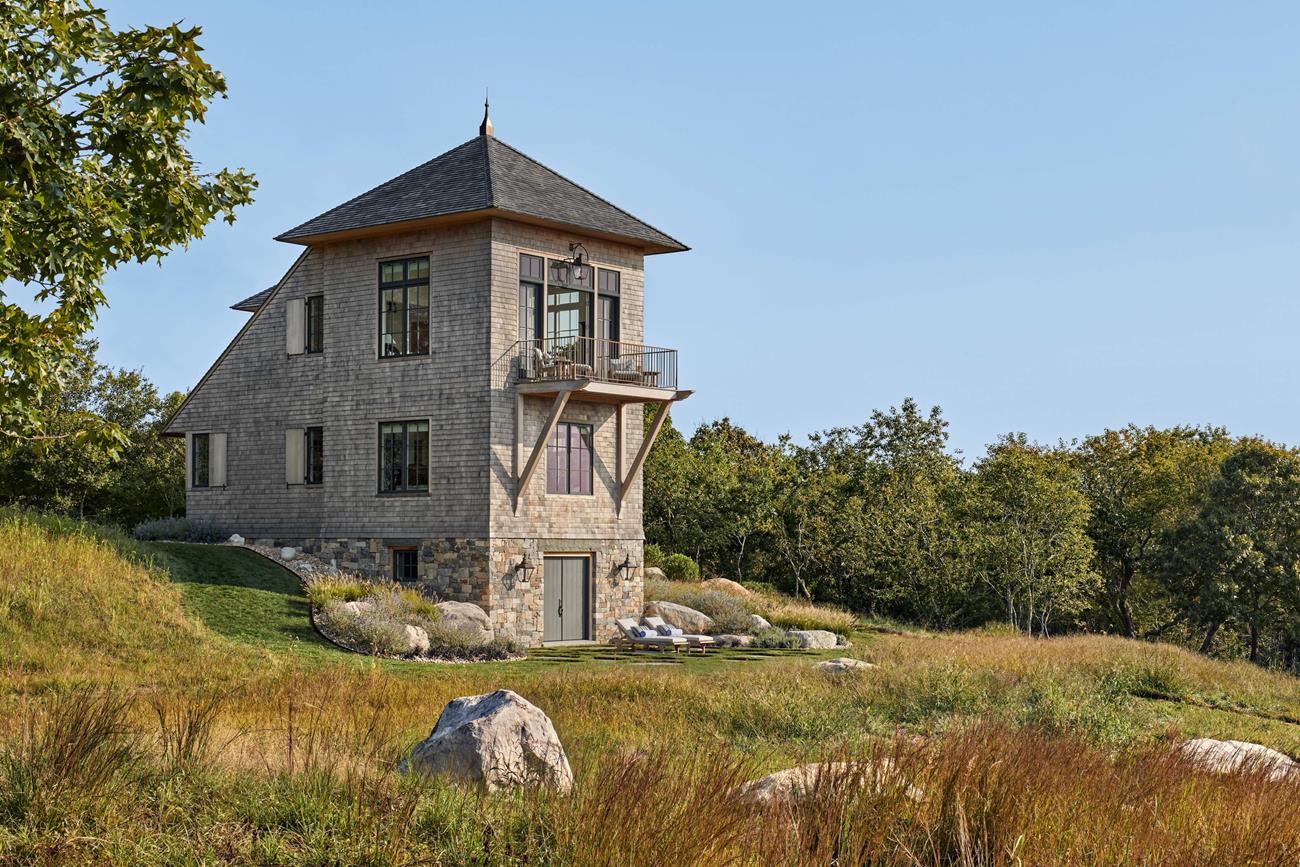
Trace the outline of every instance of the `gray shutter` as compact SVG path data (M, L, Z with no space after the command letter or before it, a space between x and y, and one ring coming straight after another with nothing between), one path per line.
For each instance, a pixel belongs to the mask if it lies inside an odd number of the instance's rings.
M300 485L304 483L305 473L304 450L304 429L285 429L285 483L291 485Z
M192 490L193 472L193 433L187 433L184 438L185 442L185 474L184 487L186 491Z
M306 309L305 302L301 299L291 299L286 302L286 350L289 355L303 354L305 350L305 315Z
M214 487L222 487L226 486L227 444L227 433L210 433L209 438L209 486Z

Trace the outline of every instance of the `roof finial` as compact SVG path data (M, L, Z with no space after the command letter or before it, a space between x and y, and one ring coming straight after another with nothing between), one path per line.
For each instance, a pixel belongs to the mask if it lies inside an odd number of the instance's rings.
M488 92L485 87L485 96L483 120L478 131L480 136L493 136L493 125L489 117L489 109Z

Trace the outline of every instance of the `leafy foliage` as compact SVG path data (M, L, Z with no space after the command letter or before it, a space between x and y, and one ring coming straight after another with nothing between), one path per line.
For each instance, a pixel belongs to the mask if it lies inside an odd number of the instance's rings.
M1300 669L1300 610L1292 561L1299 536L1300 489L1291 482L1293 450L1230 435L1218 427L1122 428L1049 448L1009 434L968 465L947 449L947 424L937 407L926 412L909 399L859 425L812 433L802 446L786 436L765 444L727 419L702 426L689 440L668 426L646 462L646 540L666 552L690 553L706 575L769 584L810 601L843 606L857 613L944 628L970 628L997 621L1041 635L1078 630L1116 632L1129 637L1163 637L1202 649Z
M233 223L235 209L249 202L256 182L242 170L201 173L186 146L190 125L203 122L208 104L227 90L223 77L201 57L198 28L172 26L114 30L102 10L82 0L20 0L0 6L0 283L10 279L34 290L32 300L49 311L32 313L0 296L0 437L41 442L64 437L114 454L126 444L126 433L114 419L88 414L71 431L50 431L42 411L79 364L76 341L92 328L98 309L106 303L101 284L107 272L122 265L160 260L170 249L201 237L207 224L219 217Z
M45 394L39 408L48 438L37 440L0 437L0 502L63 513L130 528L150 519L177 514L184 509L184 456L179 441L160 437L167 419L183 398L179 392L163 396L139 371L113 370L95 361L96 342L80 341L75 360L60 391ZM123 435L116 460L95 442L77 435L88 426L87 418L91 427L111 425ZM149 537L201 539L173 533ZM161 525L150 533L166 532L166 525Z
M689 557L683 554L672 554L663 559L663 570L668 578L677 581L691 581L698 580L700 576L699 566Z

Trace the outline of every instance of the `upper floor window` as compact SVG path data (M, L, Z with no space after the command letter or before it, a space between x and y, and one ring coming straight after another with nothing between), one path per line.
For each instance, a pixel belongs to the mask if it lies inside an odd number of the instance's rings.
M553 494L591 494L593 469L592 452L592 425L561 422L557 424L547 449L547 492Z
M599 268L598 275L597 324L597 337L604 341L616 342L620 340L620 272Z
M192 477L191 486L195 488L205 488L210 486L210 435L206 433L197 433L192 435Z
M379 280L380 310L380 354L384 357L427 354L429 350L429 261L427 256L380 263Z
M542 257L528 254L520 254L519 319L520 330L519 339L525 341L533 341L541 336L542 293L544 284L544 261Z
M429 482L429 425L427 421L402 421L380 423L380 492L386 493L427 491Z
M306 298L305 325L305 352L310 353L318 353L323 351L323 333L324 295L314 295Z

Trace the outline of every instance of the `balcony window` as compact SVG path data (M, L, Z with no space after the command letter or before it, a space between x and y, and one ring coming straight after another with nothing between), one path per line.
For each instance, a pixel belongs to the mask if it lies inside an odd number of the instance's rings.
M592 425L560 422L556 427L549 444L547 453L548 475L547 492L551 494L591 494L593 473L592 444Z
M385 357L423 355L429 353L429 261L427 256L381 263L379 278L380 356Z

